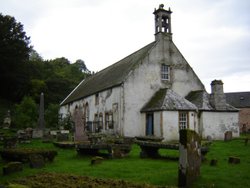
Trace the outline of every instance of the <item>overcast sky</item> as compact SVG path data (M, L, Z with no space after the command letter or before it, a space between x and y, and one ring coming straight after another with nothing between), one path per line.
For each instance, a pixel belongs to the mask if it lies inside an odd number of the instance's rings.
M164 4L167 10L169 6L172 11L172 23L173 41L204 84L208 92L210 92L210 84L213 79L222 79L224 83L224 92L250 91L250 0L0 0L0 12L4 15L10 15L15 17L17 21L23 23L27 36L31 36L31 43L36 51L45 59L53 59L59 57L64 57L68 59L73 63L78 59L82 59L91 71L99 71L141 48L154 40L154 8L158 8L160 4Z

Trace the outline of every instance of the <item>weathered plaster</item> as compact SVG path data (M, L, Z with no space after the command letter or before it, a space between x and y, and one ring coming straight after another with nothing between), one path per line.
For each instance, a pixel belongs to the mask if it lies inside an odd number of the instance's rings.
M207 111L203 112L202 113L200 121L202 125L203 129L202 132L202 136L203 138L207 138L207 136L211 136L214 139L224 139L224 135L226 131L232 131L233 135L233 137L239 137L238 114L238 112L205 112Z

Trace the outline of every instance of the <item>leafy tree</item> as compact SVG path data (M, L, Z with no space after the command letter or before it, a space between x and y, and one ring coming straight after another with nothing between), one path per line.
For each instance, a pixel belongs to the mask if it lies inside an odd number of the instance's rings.
M24 128L31 127L35 127L37 123L38 117L38 109L37 105L34 100L30 97L24 97L20 104L17 104L15 107L14 121L14 125L18 128Z
M31 88L29 91L30 96L32 96L34 100L38 103L40 100L40 94L43 92L47 92L47 86L44 80L35 79L31 79L33 80L30 80Z
M58 113L60 105L58 104L49 104L48 108L45 111L45 115L46 127L49 127L58 128Z
M34 61L32 62L36 61L37 63L37 61L42 62L43 60L43 59L38 52L33 49L31 49L29 56L29 61Z
M59 58L57 58L53 60L51 60L51 64L52 62L54 66L55 65L56 66L54 67L59 69L67 66L71 63L70 62L67 58L63 57Z
M76 60L77 61L73 64L71 64L78 68L81 72L90 73L90 72L85 64L85 62L83 60L80 59Z
M32 48L29 44L30 44L30 38L26 36L26 34L23 30L23 26L20 22L16 22L15 18L10 16L5 16L0 13L0 73L1 91L0 95L4 98L9 99L13 101L17 101L22 98L24 94L27 89L29 82L29 78L27 74L25 74L27 67L26 63L29 57L29 54Z

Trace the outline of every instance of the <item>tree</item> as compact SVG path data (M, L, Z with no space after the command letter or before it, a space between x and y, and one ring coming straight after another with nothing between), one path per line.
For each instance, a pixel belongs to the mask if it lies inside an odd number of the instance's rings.
M26 34L23 30L23 26L20 22L16 22L15 18L10 16L5 16L0 13L0 73L1 91L0 96L1 96L7 99L16 100L21 99L25 92L28 86L29 78L25 71L27 68L26 62L27 62L29 58L29 54L32 48L29 44L30 44L30 38L26 36Z
M48 108L45 111L45 115L46 127L47 127L56 128L54 129L58 128L58 119L59 121L58 114L60 105L58 104L49 104Z
M42 92L45 93L43 92L47 92L47 86L44 80L35 79L31 79L33 80L30 80L30 86L29 95L32 96L33 100L34 99L38 104L40 100L40 96Z
M29 56L29 60L32 61L38 61L42 62L43 60L43 59L38 52L33 49L31 49Z
M78 68L81 72L90 73L90 72L85 64L85 62L83 60L80 59L76 60L76 61L73 65Z
M34 100L30 97L24 97L20 104L17 104L15 108L14 120L14 124L17 128L21 128L34 127L36 126L38 118L38 107Z

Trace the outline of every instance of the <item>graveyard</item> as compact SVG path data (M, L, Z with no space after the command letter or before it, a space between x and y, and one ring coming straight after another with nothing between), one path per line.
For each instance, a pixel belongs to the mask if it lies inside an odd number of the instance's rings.
M100 144L96 146L103 146L97 150L93 148L95 152L79 152L78 149L84 146L84 142L78 143L72 142L72 138L69 133L68 137L59 136L38 138L19 138L16 143L10 142L6 145L1 136L1 157L0 166L1 170L0 185L18 188L19 184L29 187L60 187L63 185L66 187L88 186L86 187L178 187L178 163L179 152L176 142L168 143L163 143L160 138L156 140L148 139L142 145L143 138L129 141L130 147L124 154L124 148L119 150L116 146L124 142L123 138L116 138L115 141L109 138L105 143L112 143L107 147ZM214 141L200 141L209 148L209 149L202 159L199 176L192 184L191 187L236 187L250 187L249 175L250 159L250 146L247 135L243 135L239 138L230 140ZM4 170L7 165L18 165L17 159L12 159L3 155L4 151L14 147L20 153L29 151L29 153L43 155L46 160L37 163L40 157L32 157L32 164L25 159L22 160L20 168L15 172L11 172ZM148 156L142 155L145 146L155 147L160 146L157 150L152 152L157 155ZM6 134L6 130L1 130L1 135ZM98 143L96 138L100 136L95 135L93 140ZM110 150L116 154L111 157ZM103 139L98 141L104 143Z

